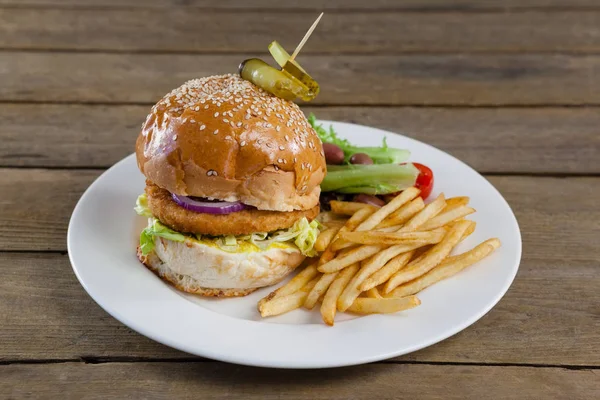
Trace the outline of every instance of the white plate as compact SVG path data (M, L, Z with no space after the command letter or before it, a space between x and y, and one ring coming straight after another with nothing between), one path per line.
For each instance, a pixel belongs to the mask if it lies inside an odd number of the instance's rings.
M314 368L352 365L385 359L415 351L445 339L474 323L492 308L508 289L516 274L521 256L521 239L518 224L508 204L491 184L467 165L447 154L430 146L403 136L364 126L334 122L334 129L354 144L368 146L379 145L386 135L389 146L410 149L412 161L425 163L435 172L434 196L443 191L447 196L468 195L474 208L479 211L471 217L477 222L477 230L458 247L461 252L488 238L497 237L502 241L502 247L480 263L420 293L421 306L398 314L358 317L340 314L333 328L321 323L318 311L297 310L285 315L262 320L256 309L256 302L272 289L266 288L244 298L228 299L207 299L181 293L163 282L137 261L135 250L139 234L147 221L134 213L133 208L136 198L144 189L144 178L137 168L134 154L127 157L102 174L85 192L73 212L68 231L68 250L73 269L84 288L97 303L118 320L136 331L161 343L192 354L229 362L256 366L290 368Z

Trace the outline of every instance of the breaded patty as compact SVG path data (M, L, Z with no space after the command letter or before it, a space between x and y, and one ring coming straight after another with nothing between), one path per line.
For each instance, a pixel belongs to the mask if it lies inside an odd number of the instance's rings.
M287 212L248 209L228 214L215 214L199 213L187 210L175 203L171 196L171 193L147 181L146 192L148 199L148 205L153 215L166 225L177 231L213 235L241 235L259 232L268 232L291 227L295 222L305 216L311 222L319 213L319 205L307 210Z

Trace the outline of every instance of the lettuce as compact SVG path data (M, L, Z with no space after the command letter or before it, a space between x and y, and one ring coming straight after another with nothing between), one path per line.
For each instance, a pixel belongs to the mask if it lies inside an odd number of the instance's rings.
M148 207L147 200L147 195L143 192L136 200L136 206L134 209L138 215L148 217L153 217L152 213Z
M407 150L391 148L387 145L387 137L384 137L381 147L361 147L352 145L348 140L340 138L331 125L327 131L321 124L318 126L315 115L311 113L308 118L308 121L315 131L323 143L328 143L337 145L343 150L345 157L344 161L347 165L352 155L358 153L365 153L370 156L375 164L396 164L407 161L411 153Z
M310 257L316 256L317 253L314 249L314 244L319 234L321 225L316 219L309 223L306 218L302 218L294 223L294 225L288 229L276 231L268 235L263 236L264 239L257 238L255 233L249 238L243 237L244 240L248 240L259 248L264 249L275 243L280 243L293 242L303 255Z
M173 230L162 224L158 219L154 218L148 207L146 194L142 194L137 198L135 210L137 214L151 218L148 226L142 232L140 236L140 248L143 255L147 255L154 249L155 237L159 236L172 241L182 242L187 239L201 242L214 244L222 250L230 252L237 252L243 247L247 249L249 243L257 250L265 250L274 244L293 244L306 256L312 257L318 255L314 248L314 244L319 234L321 226L317 220L310 222L305 218L300 219L290 228L269 233L261 232L238 236L230 235L216 237L205 235L187 235Z
M158 219L152 218L150 221L149 226L142 231L140 237L140 248L143 255L146 255L154 249L155 245L155 235L173 241L182 242L188 237L183 234L175 231L162 224Z

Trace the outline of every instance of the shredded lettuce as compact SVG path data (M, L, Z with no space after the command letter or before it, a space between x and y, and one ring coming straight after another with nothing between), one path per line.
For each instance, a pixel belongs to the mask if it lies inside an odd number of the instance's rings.
M300 219L290 228L268 233L260 232L239 236L229 235L217 237L197 234L189 235L175 231L162 224L158 219L154 218L147 204L146 194L142 194L137 198L135 210L139 215L151 218L148 227L143 230L140 236L140 248L144 256L153 250L156 236L175 241L182 242L187 239L211 243L225 251L236 252L250 244L258 250L264 250L277 243L281 244L292 243L306 256L312 257L318 255L314 248L314 244L318 236L321 225L317 220L310 222L305 218Z

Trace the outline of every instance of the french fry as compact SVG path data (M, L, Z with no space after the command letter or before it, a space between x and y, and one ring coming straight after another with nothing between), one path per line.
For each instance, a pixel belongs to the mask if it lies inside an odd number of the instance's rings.
M430 246L424 246L420 248L415 252L415 258L409 262L413 263L417 263L421 261L425 256L427 252L430 248ZM463 235L460 240L461 241L465 240L468 236L474 232L476 224L474 221L465 221L469 223L469 225L463 234ZM450 258L446 258L444 261L448 260Z
M439 265L420 277L412 281L399 286L389 293L386 297L402 297L415 294L428 287L440 281L456 274L471 265L472 265L486 257L501 245L499 239L490 239L475 247L475 248L457 256L450 257Z
M467 206L458 206L448 210L448 212L445 208L442 212L422 225L419 229L425 231L435 229L443 226L453 221L457 220L475 212L475 209Z
M412 242L395 246L389 248L381 252L375 256L362 262L360 270L357 273L348 284L338 300L338 310L345 311L361 293L360 286L366 279L383 267L386 262L392 257L400 253L409 252L424 245L420 242Z
M376 287L374 287L364 292L368 298L376 298L380 299L383 298Z
M363 221L371 215L374 211L375 207L369 208L366 207L359 210L347 220L344 226L338 231L338 235L334 236L333 240L327 248L321 255L319 262L319 266L326 263L334 258L337 251L332 247L335 243L340 232L352 231Z
M400 225L387 226L382 228L377 228L373 231L379 232L383 232L387 233L396 232L402 227L402 224L398 224Z
M467 206L470 200L471 199L467 196L457 196L459 197L454 197L446 199L446 206L443 212L445 212L457 207L462 206Z
M397 255L385 263L385 265L370 276L359 286L359 290L364 291L369 291L384 283L394 274L409 263L414 253L415 250L403 253Z
M412 200L420 194L420 190L414 187L411 187L404 190L391 201L373 213L354 230L359 231L366 231L374 228L389 215L405 204Z
M357 202L347 202L334 200L330 202L330 206L333 213L351 216L355 214L358 211L364 208L369 208L375 211L379 208L373 205Z
M389 233L373 231L363 232L346 232L340 233L339 238L353 243L364 244L399 244L403 242L423 241L429 243L436 243L442 240L447 232L446 228L441 227L436 229L425 232L417 231L419 232L397 232Z
M445 199L443 194L440 194L435 200L427 205L420 211L416 214L401 227L397 232L406 232L415 230L425 223L430 219L436 216L445 206Z
M309 294L306 298L304 305L305 308L310 309L314 308L314 307L323 294L325 294L332 282L337 278L338 272L333 272L335 273L322 274L319 280L312 289Z
M351 306L346 310L359 314L370 314L393 313L413 308L421 304L420 300L415 296L407 296L409 297L397 298L385 298L381 299L375 298L357 298Z
M347 219L341 219L337 220L333 220L322 224L325 228L325 230L331 228L338 228L338 229L345 225L345 224L347 221Z
M297 275L284 285L272 292L268 295L259 301L259 309L262 303L263 304L276 298L288 295L298 291L319 274L316 264L313 264L308 266L297 274Z
M466 230L462 237L461 241L465 239L469 236L474 232L476 226L476 222L472 221L469 221L470 223L469 227Z
M404 223L414 216L417 212L421 211L425 206L423 199L421 197L417 197L409 203L406 204L391 214L379 224L376 228L378 229L393 226L399 225Z
M364 245L352 249L342 256L334 258L326 263L318 266L318 272L330 273L342 270L348 266L366 259L381 251L384 246L370 245Z
M319 214L316 219L320 222L325 225L332 222L336 222L345 221L347 218L347 216L334 213L331 211L324 211Z
M420 190L414 187L409 188L404 190L391 201L387 204L377 210L373 213L358 226L353 231L368 231L374 228L389 215L408 202L415 198L420 192ZM353 244L341 238L339 238L333 243L332 248L335 252L345 248L353 246Z
M405 268L399 271L391 277L385 286L385 294L389 293L399 285L414 279L424 274L442 262L459 242L470 225L471 221L462 221L455 223L442 241L434 246L424 254L422 258L417 261L413 261Z
M279 315L301 307L303 305L308 294L319 278L315 278L299 290L293 293L275 298L258 305L258 309L262 317L265 317Z
M317 251L322 252L327 248L334 237L338 232L342 226L337 227L330 227L321 232L317 238L314 245L314 249Z
M336 278L330 286L325 295L320 310L323 320L327 325L334 326L334 320L337 309L337 300L347 284L354 275L359 270L359 264L357 263L350 266L339 273Z

